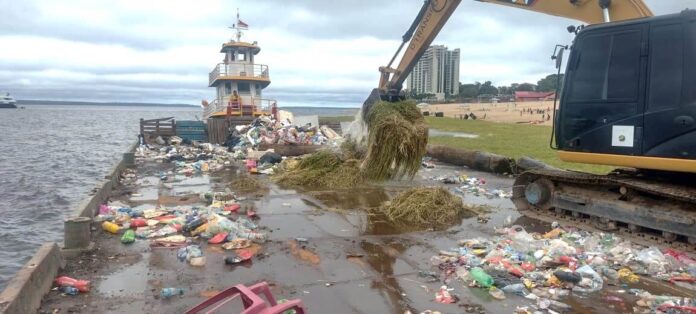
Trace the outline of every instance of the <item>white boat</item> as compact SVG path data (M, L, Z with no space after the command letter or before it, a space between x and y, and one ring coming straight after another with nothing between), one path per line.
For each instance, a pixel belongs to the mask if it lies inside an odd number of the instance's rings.
M7 93L4 95L0 96L0 108L17 108L15 99L8 93Z

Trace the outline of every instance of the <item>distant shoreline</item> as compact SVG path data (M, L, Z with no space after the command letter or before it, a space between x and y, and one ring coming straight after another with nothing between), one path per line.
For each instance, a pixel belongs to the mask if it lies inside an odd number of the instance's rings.
M67 105L76 106L74 105L83 106L121 106L144 107L174 107L197 108L202 108L198 105L178 104L145 103L125 102L122 103L118 102L96 102L74 101L61 101L39 100L17 100L17 105L29 105L27 106L36 105Z
M17 105L20 106L45 105L58 105L81 106L116 106L139 107L174 107L181 108L202 109L201 105L175 104L151 103L123 102L124 103L116 102L97 102L75 101L62 101L40 100L17 100ZM314 107L310 106L281 106L278 108L289 110L298 109L315 110L318 108L330 110L335 110L356 111L360 109L359 107L328 107L318 106Z

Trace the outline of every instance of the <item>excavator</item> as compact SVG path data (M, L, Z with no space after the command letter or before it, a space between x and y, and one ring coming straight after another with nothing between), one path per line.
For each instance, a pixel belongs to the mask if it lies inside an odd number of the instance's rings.
M566 30L575 34L569 53L557 108L554 108L554 125L551 136L551 148L556 149L562 161L617 166L616 170L602 175L543 167L528 170L518 175L513 185L512 201L521 214L546 221L563 221L589 228L623 233L635 239L681 248L693 253L696 248L696 56L696 10L686 10L675 14L655 16L642 0L475 0L578 20L588 25L570 26ZM363 116L377 100L395 101L403 99L402 83L462 0L425 0L416 18L402 38L402 43L386 67L380 67L380 83L363 104ZM564 48L554 55L559 72ZM399 65L393 67L394 61L405 47Z

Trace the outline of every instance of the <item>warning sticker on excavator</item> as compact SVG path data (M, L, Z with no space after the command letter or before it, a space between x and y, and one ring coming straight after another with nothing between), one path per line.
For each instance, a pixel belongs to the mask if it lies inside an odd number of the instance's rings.
M612 128L612 146L619 147L634 147L634 126L630 126L614 125Z

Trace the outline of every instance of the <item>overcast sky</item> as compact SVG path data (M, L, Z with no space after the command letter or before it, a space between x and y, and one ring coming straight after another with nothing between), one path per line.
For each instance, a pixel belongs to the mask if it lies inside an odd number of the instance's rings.
M264 92L264 98L275 98L282 105L339 106L359 106L378 81L378 67L387 63L422 4L421 0L249 0L242 1L220 0L181 1L177 0L115 1L83 0L0 0L0 91L9 91L20 99L145 102L199 104L201 99L211 99L215 89L207 87L208 74L216 63L221 61L220 45L231 38L233 32L226 27L235 22L236 8L240 9L241 19L251 26L242 39L258 42L262 49L255 62L269 65L272 83ZM496 85L536 81L554 70L550 55L556 43L568 44L573 39L565 30L566 26L579 23L570 20L469 0L464 0L433 43L461 49L460 79L462 83L490 80ZM655 14L675 13L689 7L696 8L696 0L646 0Z

